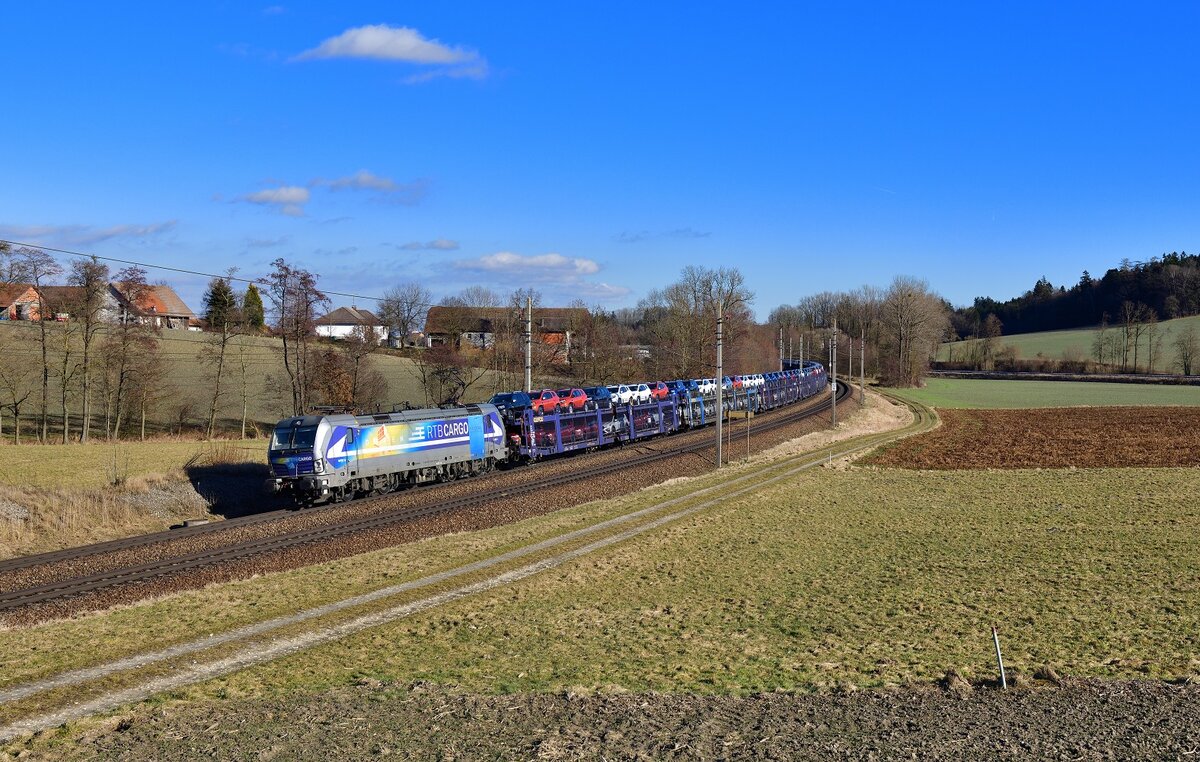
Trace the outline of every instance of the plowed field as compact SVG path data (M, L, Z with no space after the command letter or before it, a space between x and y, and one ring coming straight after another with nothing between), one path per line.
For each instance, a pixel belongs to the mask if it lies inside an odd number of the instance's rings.
M1200 409L1173 407L1100 407L1092 408L1055 408L1020 410L938 410L944 425L932 431L900 442L868 459L867 463L884 466L925 469L1044 468L1183 467L1200 465Z

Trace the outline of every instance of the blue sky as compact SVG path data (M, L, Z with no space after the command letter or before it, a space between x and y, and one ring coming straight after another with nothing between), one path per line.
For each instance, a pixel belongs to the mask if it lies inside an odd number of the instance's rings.
M257 277L280 255L310 268L330 290L374 295L400 280L421 280L439 297L478 283L504 293L533 285L554 305L578 298L612 307L630 305L690 264L738 266L747 277L759 316L812 292L886 283L897 273L920 276L957 305L983 294L1003 298L1025 291L1043 274L1056 284L1172 250L1200 250L1199 58L1192 50L1200 15L1197 3L888 3L870 4L564 3L560 4L348 2L336 3L29 3L4 6L0 85L8 114L0 125L0 237L211 272L237 266L242 276ZM198 309L204 279L154 271Z

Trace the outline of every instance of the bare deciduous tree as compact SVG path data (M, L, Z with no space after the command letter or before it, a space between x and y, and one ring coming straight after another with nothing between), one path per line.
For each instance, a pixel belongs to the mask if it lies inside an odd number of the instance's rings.
M140 304L144 304L150 289L144 269L132 265L117 273L117 286L125 302L120 308L116 326L109 331L105 345L105 352L112 375L114 419L110 436L119 440L128 413L130 389L132 385L132 375L139 364L138 357L147 352L150 345L155 343L153 336L159 332L158 324L142 319Z
M680 280L659 291L652 291L639 305L643 312L644 331L652 346L648 370L656 377L691 378L710 374L715 367L715 348L714 333L719 305L724 305L725 356L730 372L738 372L740 366L753 362L745 354L740 339L745 336L751 321L749 306L753 300L753 293L746 287L744 277L736 268L711 269L689 264L681 272Z
M1188 324L1172 339L1172 344L1176 352L1176 366L1182 375L1191 375L1195 369L1197 359L1200 355L1200 336L1194 324Z
M284 366L291 386L293 415L303 415L307 405L307 392L311 382L308 371L309 341L313 334L318 312L330 302L317 287L317 277L306 270L290 265L281 257L272 262L273 272L264 280L274 311L276 333L281 336Z
M96 337L107 321L110 303L108 280L110 268L93 257L86 260L72 262L69 283L79 289L79 296L72 308L70 321L78 326L81 346L80 368L81 372L82 416L79 442L87 443L90 433L92 416L91 405L91 384Z
M378 348L377 337L373 328L369 326L359 325L354 327L348 336L344 338L340 344L346 370L350 378L348 405L356 410L367 410L379 403L386 392L386 383L381 374L370 365L369 357Z
M423 319L432 302L432 294L427 288L415 282L405 282L392 287L386 291L379 307L379 317L392 330L398 331L403 342L411 333L423 325Z
M928 366L949 326L948 312L944 301L931 291L925 281L905 276L897 276L887 291L883 302L881 343L882 373L884 382L894 386L915 386L921 383Z
M21 441L22 406L33 396L37 383L36 365L18 360L14 361L0 361L0 411L7 409L12 413L14 421L14 443L19 445ZM12 358L14 354L20 352L20 341L8 331L0 332L0 357ZM0 433L3 433L2 424L0 424Z
M12 255L10 266L16 279L31 284L36 290L38 297L38 306L37 315L39 330L39 343L41 358L41 385L39 441L46 443L49 439L49 392L51 369L49 350L48 322L52 317L42 289L48 282L62 272L61 266L47 253L39 249L28 247L19 247Z
M467 391L482 379L487 373L486 369L470 366L461 354L455 351L451 345L432 347L415 358L414 369L425 393L425 404L454 405L460 404Z

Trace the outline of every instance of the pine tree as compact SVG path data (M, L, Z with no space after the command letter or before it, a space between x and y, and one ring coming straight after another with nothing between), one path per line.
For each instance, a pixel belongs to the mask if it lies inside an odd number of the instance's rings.
M265 322L264 305L260 294L255 284L251 283L247 288L243 301L243 313L246 325L251 329L260 330L264 327Z
M213 278L204 297L205 317L211 329L222 329L235 316L236 306L236 299L227 279L219 278Z

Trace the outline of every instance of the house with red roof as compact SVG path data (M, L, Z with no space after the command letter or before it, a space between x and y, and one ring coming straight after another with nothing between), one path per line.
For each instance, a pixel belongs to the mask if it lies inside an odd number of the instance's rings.
M24 284L7 284L0 286L0 320L37 320L39 315L39 306L41 298L37 290L32 285Z

